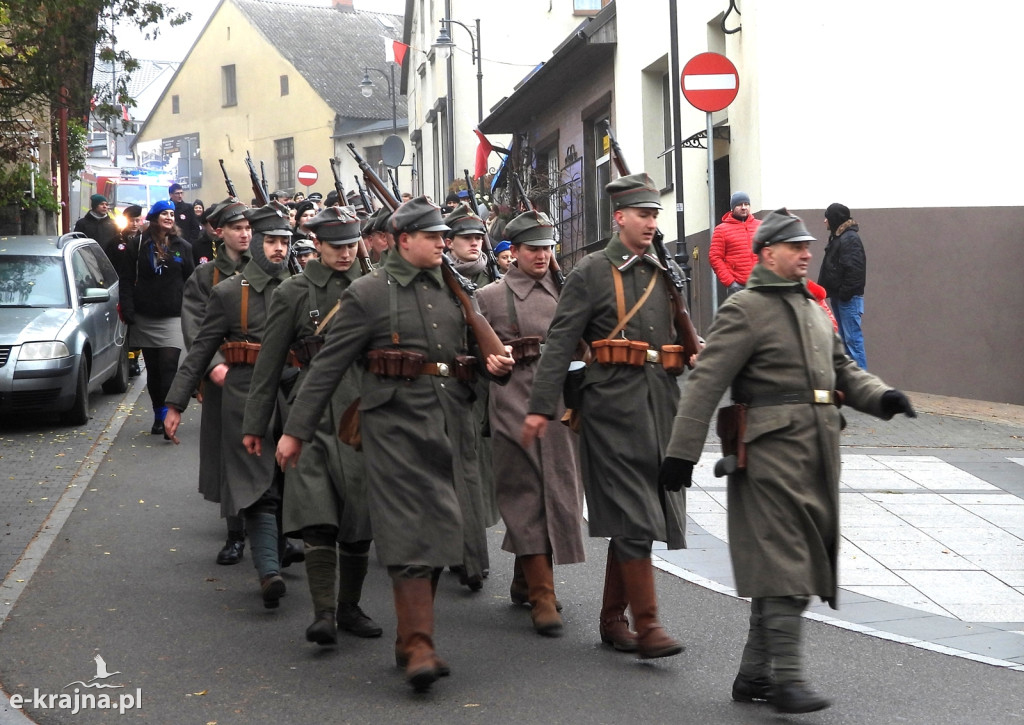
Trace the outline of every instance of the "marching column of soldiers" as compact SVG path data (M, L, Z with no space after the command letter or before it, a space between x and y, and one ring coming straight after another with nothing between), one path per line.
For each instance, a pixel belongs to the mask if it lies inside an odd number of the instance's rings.
M744 458L728 468L730 544L739 595L753 597L748 639L731 692L734 701L771 703L780 713L811 712L831 703L811 690L803 675L800 618L812 594L835 606L838 533L839 402L885 418L915 414L906 396L855 366L805 283L811 238L800 220L783 209L769 214L753 241L758 263L746 288L723 302L700 355L680 356L683 333L665 256L656 253L660 192L645 173L622 176L607 186L617 230L602 248L582 259L563 281L555 262L556 226L542 211L525 210L504 227L514 261L503 274L490 262L484 222L467 203L447 214L423 195L377 211L330 204L303 224L316 255L292 276L287 262L293 229L279 200L251 209L231 197L207 211L217 253L189 279L181 321L188 352L168 392L164 434L173 441L190 397L201 401L199 491L220 506L228 534L216 563L238 564L248 542L263 607L277 608L286 589L281 569L304 560L313 615L305 639L320 646L336 646L339 632L378 638L384 631L361 607L372 547L391 580L396 617L395 662L417 693L453 671L434 646L434 602L441 573L448 566L473 592L482 589L489 570L485 529L501 518L507 530L501 547L514 556L511 602L529 608L533 629L546 638L564 631L553 566L583 562L584 491L590 535L609 540L600 615L595 635L613 650L648 659L678 655L685 647L660 624L652 558L654 541L685 548L685 495L714 411L727 386L750 422L738 435Z

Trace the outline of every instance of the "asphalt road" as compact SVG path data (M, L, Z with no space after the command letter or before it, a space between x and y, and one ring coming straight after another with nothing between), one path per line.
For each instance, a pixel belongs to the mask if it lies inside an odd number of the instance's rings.
M791 721L813 723L1024 723L1023 674L807 621L807 673L817 690L835 699L832 709L803 716L778 716L768 706L732 704L728 695L745 634L748 604L659 572L656 577L664 625L688 646L680 657L644 662L601 646L596 635L606 541L587 539L587 563L556 568L556 590L565 608L565 637L549 640L533 634L528 613L507 601L512 557L500 550L502 525L490 529L492 573L481 593L471 594L446 573L438 591L436 642L453 671L426 695L413 695L393 661L394 616L387 577L380 566L371 566L362 606L386 628L383 639L365 640L344 636L336 648L318 648L303 639L312 614L301 565L285 569L289 592L278 611L263 610L248 552L241 565L223 568L213 563L225 530L215 507L196 494L198 419L196 407L189 408L178 447L148 436L149 413L142 404L137 414L122 406L127 421L88 480L78 479L83 492L0 629L0 681L7 696L0 703L0 723L28 721L9 706L8 696L70 692L69 683L90 678L95 671L94 656L100 654L126 692L142 691L142 706L124 713L27 708L27 714L38 723L392 723L746 723ZM117 417L118 402L105 400L103 410ZM44 431L32 429L23 435L46 438ZM4 479L10 462L5 441ZM88 448L102 441L102 430Z

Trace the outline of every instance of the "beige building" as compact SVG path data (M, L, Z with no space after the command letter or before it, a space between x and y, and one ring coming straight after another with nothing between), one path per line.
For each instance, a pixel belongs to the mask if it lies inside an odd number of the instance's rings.
M906 390L1024 404L1024 381L1014 349L1024 334L1024 290L1009 270L1017 269L1024 217L1018 182L1024 148L1017 143L993 144L987 117L1010 115L1007 80L1021 63L1016 30L1024 19L1024 5L1004 0L983 11L921 13L920 3L739 0L734 11L719 0L676 3L679 64L708 50L727 56L738 69L738 96L728 108L712 115L715 191L714 213L709 208L706 114L682 100L677 114L671 105L680 78L671 67L670 0L638 2L609 2L589 23L564 38L539 69L506 90L480 126L490 135L515 134L534 170L527 181L560 224L563 267L599 244L611 227L602 185L612 176L602 121L610 118L632 171L647 170L663 188L661 227L670 245L690 264L692 311L699 331L707 330L714 313L712 286L715 282L707 261L710 221L726 214L730 191L748 191L759 216L782 205L801 215L818 239L811 275L815 280L828 235L822 212L832 201L846 204L859 224L868 262L863 325L869 369ZM672 153L675 136L684 140L679 185Z
M341 159L341 179L347 191L353 190L357 168L344 145L350 141L377 167L385 137L396 134L407 149L406 103L396 86L394 104L388 93L391 71L385 58L385 39L400 37L401 17L353 9L351 0L334 0L334 7L317 7L252 0L222 0L137 135L136 146L160 142L162 156L177 164L178 179L188 190L185 198L221 199L227 194L218 162L222 158L241 198L248 200L252 194L244 159L249 152L258 168L262 160L269 189L327 193L334 187L329 161L335 155ZM399 173L399 183L406 189L411 183L412 161L407 153ZM301 184L297 173L305 166L313 166L319 178L313 184ZM376 91L366 98L360 84L368 74Z

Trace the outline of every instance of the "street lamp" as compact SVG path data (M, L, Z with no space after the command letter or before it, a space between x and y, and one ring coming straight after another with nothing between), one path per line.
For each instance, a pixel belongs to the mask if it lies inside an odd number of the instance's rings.
M480 24L480 19L474 20L476 30L475 35L469 27L460 21L449 19L440 19L441 27L440 33L433 45L439 48L452 48L456 45L451 37L449 25L453 23L464 28L470 36L471 44L471 57L477 68L478 121L481 122L483 117L482 82L482 58Z
M392 111L393 131L397 132L397 121L396 98L394 82L394 65L389 65L390 73L390 79L388 74L378 68L370 67L365 67L363 79L359 84L362 95L368 99L372 96L374 88L374 84L369 77L369 71L372 70L381 75L388 84L388 91L392 104Z

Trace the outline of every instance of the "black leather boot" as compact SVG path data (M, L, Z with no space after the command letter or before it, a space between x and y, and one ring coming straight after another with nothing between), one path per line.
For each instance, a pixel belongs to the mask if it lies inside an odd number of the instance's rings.
M239 563L243 557L245 545L244 540L240 540L228 539L218 554L215 562L220 565L233 565Z
M772 692L772 680L768 677L748 677L741 673L736 676L732 688L732 699L737 702L766 702L770 699Z
M769 701L778 712L793 714L807 713L825 709L831 706L830 701L811 690L805 682L795 681L774 685Z

